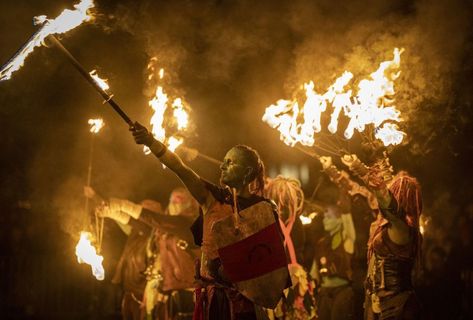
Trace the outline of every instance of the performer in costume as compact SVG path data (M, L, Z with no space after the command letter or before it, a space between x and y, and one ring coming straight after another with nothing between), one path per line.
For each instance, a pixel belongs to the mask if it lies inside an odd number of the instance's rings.
M385 168L377 166L367 168L354 155L345 157L341 159L352 171L360 177L376 196L379 206L379 213L376 221L372 223L368 245L368 273L366 281L365 320L421 319L420 307L413 289L411 274L416 264L420 263L422 237L419 228L419 220L422 209L422 201L420 185L417 180L403 171L397 174L392 180L388 181Z
M268 314L271 319L302 319L307 320L316 318L316 311L314 295L315 283L309 278L307 273L299 262L303 263L303 258L305 237L302 223L299 217L303 210L304 204L304 193L298 180L281 176L277 176L275 179L268 179L265 188L265 196L275 202L278 207L279 217L279 222L284 235L285 246L290 258L289 270L291 275L292 287L285 290L285 298L281 300L277 308L273 311L268 309Z
M330 157L320 157L320 161L322 165L324 172L336 186L335 195L332 199L327 199L329 204L326 208L323 219L324 235L318 242L315 249L316 257L313 271L315 271L319 282L318 311L319 319L323 320L354 319L354 292L352 286L352 276L353 272L352 265L356 236L351 210L350 183L348 176L345 172L338 171L332 162Z
M193 310L194 264L196 259L200 257L200 248L193 244L193 237L189 227L198 215L199 208L197 203L185 188L177 188L172 191L167 209L164 215L152 215L149 220L154 229L147 248L148 252L148 265L145 272L147 283L144 295L144 300L147 313L151 319L155 305L158 305L153 315L159 319L173 319L178 320L191 319Z
M147 263L146 245L153 229L149 225L140 220L141 215L153 216L162 211L159 203L152 200L144 200L141 205L124 199L111 198L108 202L105 202L96 209L99 216L102 217L113 219L128 236L124 249L116 268L112 283L121 284L123 291L123 295L121 309L123 320L144 320L145 314L142 302L143 298L143 294L146 284L146 279L143 272L145 271Z
M290 283L287 268L287 260L282 242L282 235L273 226L278 226L276 209L261 195L264 187L264 166L256 151L246 146L239 145L233 148L227 153L221 166L221 183L230 188L218 187L205 181L191 169L174 153L167 150L164 144L154 139L147 129L136 122L131 129L136 142L148 146L155 156L181 179L189 191L202 207L202 213L193 225L193 229L196 242L202 246L202 256L196 277L200 284L196 291L196 304L193 319L257 319L253 300L265 307L274 307L282 294L283 289ZM244 239L256 240L256 246L246 241L227 243L228 240L245 234L260 225L264 227ZM269 214L272 220L270 224L266 220ZM245 254L247 259L241 259L239 255Z

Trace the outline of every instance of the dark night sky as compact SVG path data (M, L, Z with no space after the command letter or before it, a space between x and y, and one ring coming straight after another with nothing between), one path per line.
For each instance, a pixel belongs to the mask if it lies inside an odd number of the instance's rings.
M279 99L289 98L302 83L313 79L320 93L345 70L351 70L359 80L374 71L380 62L391 58L393 47L405 47L401 64L402 75L396 83L397 105L406 120L403 125L409 137L406 145L396 148L392 154L392 164L399 169L406 169L419 178L423 185L427 207L434 209L438 198L446 199L444 208L455 207L459 215L471 200L472 126L472 22L472 1L409 1L315 1L303 0L281 1L208 1L97 1L97 17L94 23L86 23L62 37L64 45L90 70L97 68L100 74L108 78L117 101L133 119L146 123L151 115L147 102L151 87L146 81L146 66L150 57L155 56L169 75L168 88L184 98L192 107L195 136L187 140L189 145L215 158L222 158L227 149L238 142L248 144L259 150L268 167L283 163L307 163L317 172L318 164L298 151L284 146L277 133L260 120L265 108ZM37 48L11 80L0 83L0 119L2 128L0 193L3 207L13 207L21 200L29 200L33 206L55 208L67 222L74 206L82 206L81 187L85 182L89 143L87 119L101 116L107 124L96 140L93 186L103 194L139 201L147 197L165 200L170 189L178 184L178 180L152 157L145 157L133 141L124 124L69 64L55 48ZM71 7L72 1L33 1L18 0L0 2L0 63L6 62L34 31L31 17L42 14L54 17L66 7ZM215 181L217 168L201 159L190 163L203 176ZM433 214L441 217L452 213L440 212Z

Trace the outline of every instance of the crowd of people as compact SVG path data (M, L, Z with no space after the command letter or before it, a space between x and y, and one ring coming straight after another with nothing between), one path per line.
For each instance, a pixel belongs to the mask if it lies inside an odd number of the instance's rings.
M421 263L422 237L420 226L422 207L421 188L416 179L404 172L394 173L386 154L371 160L368 167L354 155L347 155L340 159L346 170L335 167L332 157L319 157L324 173L332 185L316 198L306 199L298 180L286 177L265 178L264 165L256 150L244 145L237 145L228 151L221 165L220 185L212 184L201 177L142 126L136 122L131 130L137 144L145 144L163 164L177 175L185 187L173 191L167 209L163 211L160 204L148 199L139 204L122 199L109 198L95 208L99 216L115 220L128 237L112 281L122 284L123 292L121 310L124 319L358 319L363 312L365 319L420 319L422 312L413 284L412 275ZM314 218L311 224L303 224L308 215Z
M172 190L166 207L153 200L145 200L140 203L115 198L101 199L90 186L84 189L96 215L116 224L126 237L120 257L113 267L114 271L111 282L120 286L120 312L123 319L137 320L150 319L196 320L203 319L364 319L368 320L405 319L467 319L472 313L473 272L471 220L466 215L458 223L458 240L455 245L432 236L433 228L424 239L423 207L420 183L405 171L394 172L386 154L376 156L366 165L355 155L346 155L337 160L327 156L318 157L325 182L313 195L306 197L298 180L280 175L272 178L265 177L264 165L256 150L244 145L237 145L227 152L220 167L221 177L219 185L212 184L200 176L137 122L131 130L136 143L147 145L159 161L176 174L184 186Z

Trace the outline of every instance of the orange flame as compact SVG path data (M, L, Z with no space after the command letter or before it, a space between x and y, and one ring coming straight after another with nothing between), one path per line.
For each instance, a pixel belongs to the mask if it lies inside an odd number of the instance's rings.
M95 119L90 119L88 120L88 124L91 126L90 131L91 133L95 133L95 134L99 132L104 125L103 119L99 118Z
M49 19L45 16L39 16L34 18L36 24L42 25L41 27L29 40L10 61L5 64L0 71L0 81L6 80L10 79L13 73L22 67L26 58L33 52L35 48L42 45L47 36L54 34L60 34L65 33L75 28L83 23L92 19L92 16L87 13L94 5L93 0L81 0L78 4L74 5L75 10L65 9L60 15L54 19Z
M156 139L166 144L169 150L174 151L184 142L184 138L179 134L187 131L189 124L189 114L185 107L181 98L175 98L170 106L172 110L172 119L166 119L165 115L170 103L169 97L162 86L157 86L155 95L149 102L150 107L155 111L150 121L152 128L152 133ZM174 135L168 135L165 126L168 121L173 123L175 120L178 132ZM159 77L161 80L164 76L164 69L159 69ZM144 151L148 155L151 151L145 146ZM152 63L157 60L152 58L152 60L148 68L152 69Z
M345 138L350 139L356 130L362 133L368 125L373 125L375 129L375 137L383 142L385 146L400 144L405 134L397 129L397 125L385 121L401 122L400 113L393 104L394 100L389 98L395 94L394 81L400 76L400 56L403 51L395 48L393 54L393 60L382 62L377 70L370 75L370 79L361 80L355 97L351 90L345 88L354 76L346 70L327 90L324 94L318 94L314 89L314 85L312 81L304 85L306 99L301 109L297 100L280 100L274 105L267 107L262 120L272 127L278 129L281 140L289 146L293 146L298 143L307 146L313 146L315 142L314 135L322 130L321 125L321 115L331 106L330 122L327 129L333 134L337 132L339 116L342 112L350 119L344 133ZM300 123L300 119L304 120Z
M106 91L110 88L107 81L108 81L107 79L103 79L99 77L95 69L88 73L94 80L97 85L103 90Z
M100 255L98 255L94 246L92 246L91 241L92 236L89 232L81 231L80 239L76 246L76 254L79 264L85 263L90 265L92 270L93 275L95 276L97 280L103 280L105 276L105 272L103 266L102 267L103 257Z

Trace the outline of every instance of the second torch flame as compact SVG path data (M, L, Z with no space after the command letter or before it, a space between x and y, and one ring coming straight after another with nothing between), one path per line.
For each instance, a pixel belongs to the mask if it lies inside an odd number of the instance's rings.
M102 264L103 260L102 256L98 254L95 248L91 243L92 235L88 232L82 231L80 235L80 239L76 246L76 255L79 263L85 263L90 265L92 270L93 275L95 276L97 280L103 280L105 276L105 272Z
M349 122L344 133L345 139L350 139L356 130L363 133L367 125L373 125L375 129L375 137L383 142L384 146L401 144L405 134L398 130L397 124L392 122L401 122L400 113L393 104L393 100L389 98L394 95L394 82L399 76L400 56L403 50L395 48L393 52L394 56L393 60L382 62L377 70L370 75L370 79L362 80L359 84L356 96L352 96L352 90L345 89L353 77L352 73L345 71L324 94L318 94L314 89L314 85L312 81L304 85L306 99L301 108L297 100L280 100L274 105L267 107L262 121L279 130L281 139L288 145L293 146L297 143L308 146L313 146L315 142L314 134L321 131L321 114L329 108L331 109L330 122L327 129L333 134L337 132L339 115L343 112L348 118Z

